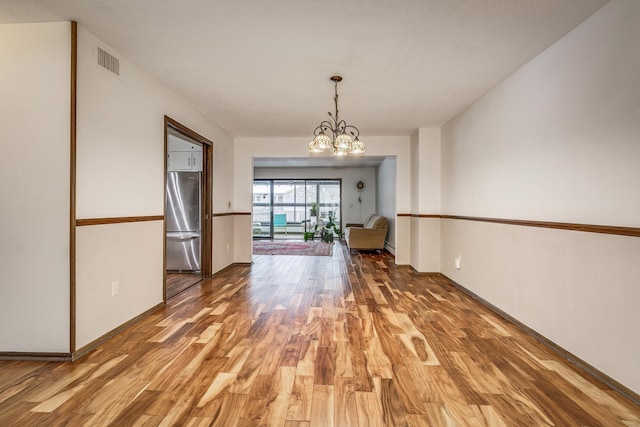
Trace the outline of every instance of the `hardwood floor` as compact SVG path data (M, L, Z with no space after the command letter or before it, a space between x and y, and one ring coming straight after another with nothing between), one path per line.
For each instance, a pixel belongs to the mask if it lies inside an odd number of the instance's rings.
M166 294L168 299L178 294L188 288L198 283L203 280L200 273L166 273Z
M252 266L235 266L171 299L167 306L73 363L0 361L0 426L66 425L235 426L640 426L640 409L585 373L575 369L545 347L450 285L442 276L418 275L408 267L395 267L389 254L350 254L338 245L332 257L259 256Z

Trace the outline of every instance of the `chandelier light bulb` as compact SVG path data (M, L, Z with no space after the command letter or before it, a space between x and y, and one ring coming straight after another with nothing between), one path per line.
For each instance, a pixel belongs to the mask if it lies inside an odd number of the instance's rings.
M335 142L336 147L342 149L349 150L351 146L352 140L351 136L350 136L343 131L341 134L336 137Z
M314 139L314 141L321 152L331 147L332 142L330 137L322 130L320 134L318 134Z
M314 138L309 144L309 151L314 153L318 153L323 151L319 146L315 140Z
M333 151L333 155L336 156L344 156L348 154L349 154L349 150L346 148L341 148L336 146Z
M360 154L365 152L365 147L363 142L358 139L358 137L356 137L351 146L351 153L354 154Z

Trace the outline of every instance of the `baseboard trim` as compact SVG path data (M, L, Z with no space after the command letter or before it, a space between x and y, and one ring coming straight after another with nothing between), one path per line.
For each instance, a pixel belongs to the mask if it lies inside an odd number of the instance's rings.
M72 353L44 352L0 352L0 360L11 360L34 361L57 362L65 362L72 361Z
M0 360L44 361L59 362L65 362L74 361L82 357L94 349L101 344L112 338L140 321L157 310L165 306L164 301L135 317L72 353L59 353L37 352L0 352Z
M416 269L413 265L408 265L416 275L425 276L429 276L441 278L448 280L451 280L439 272L421 272Z
M214 278L222 273L223 273L231 268L236 264L232 263L228 265L217 271L213 273L212 278Z
M82 357L100 345L119 334L161 308L165 306L165 302L161 302L142 313L96 339L78 350L71 355L71 360L74 361Z
M523 323L455 281L443 274L438 273L442 278L446 279L449 283L505 320L513 324L529 336L545 345L558 355L566 360L575 366L591 375L604 384L636 405L640 407L640 395L617 381L588 363Z
M249 266L253 264L253 262L236 262L228 265L217 271L213 274L212 278L215 278L216 276L226 272L228 270L234 267L239 266Z
M387 251L395 256L395 247L390 244L388 243L390 242L385 241L384 247Z

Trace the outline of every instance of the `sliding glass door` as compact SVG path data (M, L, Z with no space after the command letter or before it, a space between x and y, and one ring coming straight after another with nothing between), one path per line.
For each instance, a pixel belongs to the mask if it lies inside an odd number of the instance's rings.
M304 218L305 194L304 180L272 180L273 196L272 212L273 212L272 231L271 238L300 238L302 234L301 225Z
M341 205L341 182L338 180L310 180L306 182L307 193L308 225L312 228L319 221L327 223L330 217L334 218L334 222L340 229Z
M340 227L341 205L341 180L307 180L303 179L289 180L261 180L254 180L253 193L253 238L289 239L302 239L305 231L313 230L318 221L327 222L330 216L334 218L334 222Z
M272 194L271 181L267 180L254 180L253 189L252 225L254 238L271 238L272 205Z

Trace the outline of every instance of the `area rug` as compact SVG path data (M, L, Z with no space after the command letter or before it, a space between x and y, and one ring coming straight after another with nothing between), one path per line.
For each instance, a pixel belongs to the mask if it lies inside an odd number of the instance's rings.
M305 242L297 241L282 241L260 240L254 240L253 245L253 255L289 255L312 256L330 256L332 252L333 243L328 243L321 241L309 241Z

